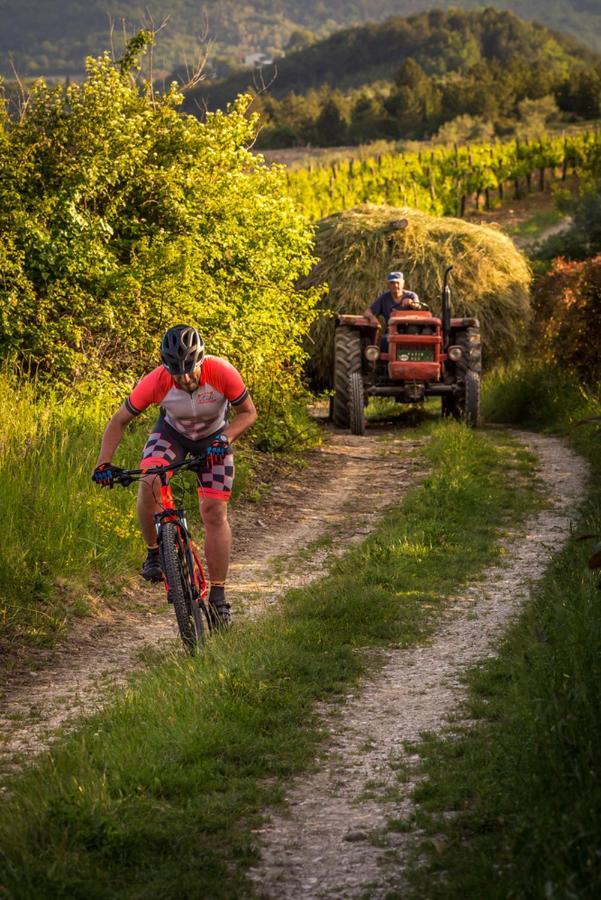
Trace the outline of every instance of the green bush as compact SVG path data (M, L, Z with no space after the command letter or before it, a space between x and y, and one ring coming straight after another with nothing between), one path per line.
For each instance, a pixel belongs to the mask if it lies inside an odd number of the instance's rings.
M500 423L511 423L542 430L549 428L567 431L580 419L597 414L600 400L597 392L592 392L581 385L573 374L568 373L559 366L538 361L518 361L507 368L499 368L487 376L482 402L482 414L486 421Z
M41 381L65 381L130 372L132 378L157 363L157 341L163 330L178 321L191 321L200 328L212 353L226 356L241 369L256 400L276 414L299 392L303 340L314 317L316 290L298 291L295 283L312 268L312 233L308 223L288 195L281 168L269 168L249 152L258 128L257 118L248 114L248 98L240 97L225 113L210 114L204 123L177 111L182 99L174 84L161 96L134 75L139 55L152 38L143 32L132 41L122 62L116 65L107 55L87 61L87 78L80 83L50 88L43 80L36 83L19 117L12 121L4 111L0 127L0 257L4 271L0 284L0 354L14 354L36 368Z

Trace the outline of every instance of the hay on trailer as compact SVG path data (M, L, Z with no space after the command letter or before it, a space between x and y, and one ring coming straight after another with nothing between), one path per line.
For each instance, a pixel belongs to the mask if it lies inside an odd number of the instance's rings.
M452 264L452 310L454 316L476 316L480 320L485 366L494 361L509 361L523 341L530 318L529 288L531 276L527 261L508 237L494 227L472 224L456 218L431 216L413 209L367 205L322 219L316 231L316 251L319 261L306 280L305 286L328 284L330 290L321 303L331 313L360 313L386 288L385 277L389 270L404 271L406 288L414 290L436 315L440 313L442 278L445 267ZM319 319L312 331L310 374L318 387L330 387L332 378L334 318L330 315Z

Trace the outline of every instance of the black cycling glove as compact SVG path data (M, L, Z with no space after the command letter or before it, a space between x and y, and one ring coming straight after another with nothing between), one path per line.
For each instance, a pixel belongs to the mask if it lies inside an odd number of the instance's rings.
M102 463L94 469L92 476L93 481L103 487L113 488L116 476L124 470L122 468L115 466L111 463Z

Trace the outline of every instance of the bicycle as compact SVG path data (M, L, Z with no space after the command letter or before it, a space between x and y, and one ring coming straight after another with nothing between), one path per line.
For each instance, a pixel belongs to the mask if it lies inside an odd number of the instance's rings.
M154 516L164 583L168 602L173 604L180 635L187 652L196 653L203 644L206 633L213 631L214 625L207 603L207 582L198 552L194 545L188 528L185 509L175 507L168 474L177 470L190 469L197 470L206 460L206 453L180 462L153 468L117 471L114 476L114 482L126 487L145 476L154 475L160 480L160 502L163 509Z

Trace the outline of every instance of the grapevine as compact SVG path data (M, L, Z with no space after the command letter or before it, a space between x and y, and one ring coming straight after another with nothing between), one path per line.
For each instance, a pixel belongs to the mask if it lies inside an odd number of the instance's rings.
M549 182L559 179L565 180L570 173L576 173L583 182L601 174L601 132L595 130L566 135L548 135L533 141L515 140L399 154L383 154L362 160L340 160L328 165L292 169L287 172L289 193L313 220L365 203L385 203L395 206L410 206L432 214L463 216L469 208L490 208L496 194L502 203L508 191L515 198L534 190L543 190Z

